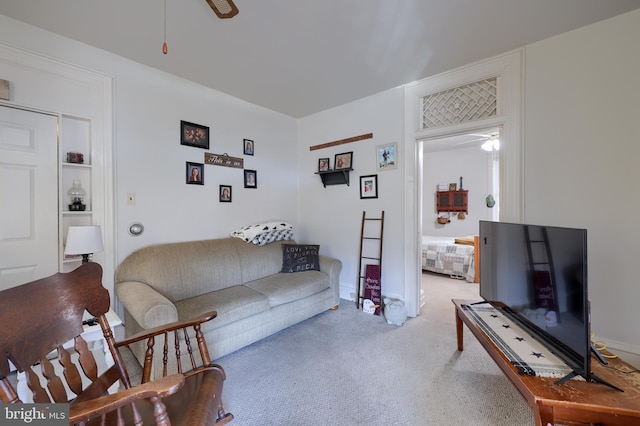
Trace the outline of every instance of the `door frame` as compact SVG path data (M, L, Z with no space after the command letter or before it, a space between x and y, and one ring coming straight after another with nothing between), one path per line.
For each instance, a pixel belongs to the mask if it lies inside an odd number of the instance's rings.
M12 90L10 101L0 101L7 106L20 108L57 115L67 115L91 119L92 160L92 201L94 213L94 224L102 226L104 251L97 258L103 269L103 284L110 292L113 306L115 306L114 285L116 250L115 225L113 122L114 88L113 77L99 72L83 68L4 42L0 42L0 73L3 79L9 80Z
M422 168L422 157L420 140L442 137L454 133L460 133L483 127L502 126L503 130L500 163L500 220L518 222L522 222L524 209L524 159L523 133L524 49L519 49L500 56L473 64L407 85L403 89L404 105L404 151L405 155L404 204L404 266L405 300L409 316L417 316L420 312L421 262L421 250L420 245L422 230L421 216ZM498 101L498 114L493 117L457 125L431 129L421 129L421 98L427 95L491 77L499 78Z

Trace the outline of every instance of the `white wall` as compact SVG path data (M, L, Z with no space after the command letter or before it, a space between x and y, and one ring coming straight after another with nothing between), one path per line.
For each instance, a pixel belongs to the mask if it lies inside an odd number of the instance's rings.
M353 299L359 274L358 267L362 214L365 210L368 217L380 217L381 211L385 210L382 262L382 291L384 295L404 298L404 283L402 279L402 234L404 224L402 206L402 163L395 169L377 172L376 167L376 146L401 141L402 117L402 89L396 88L338 107L299 120L298 133L299 140L298 153L300 195L299 212L300 220L305 223L303 238L305 242L320 244L321 251L341 259L343 266L341 277L341 298ZM332 166L335 154L353 151L353 170L350 175L350 185L335 185L323 187L319 177L315 173L319 158L330 157ZM378 199L360 199L359 176L378 174ZM373 132L373 138L318 150L310 151L311 146L360 135ZM402 153L398 152L396 156L401 162Z
M637 326L640 296L637 269L639 251L637 245L640 235L637 214L640 209L637 186L640 181L640 168L636 163L640 155L640 86L637 79L640 74L640 57L637 53L640 39L640 10L607 20L526 47L525 138L525 212L526 222L588 228L589 286L592 316L592 331L619 349L640 353L640 330Z
M486 206L485 198L491 191L491 154L483 150L478 146L461 149L451 149L443 151L425 152L423 162L423 192L422 231L423 235L457 237L479 233L479 220L492 220L492 210ZM451 222L447 224L437 224L436 198L435 194L439 183L455 183L459 186L459 177L463 176L463 189L468 190L468 212L463 219L458 219L456 212L450 215ZM447 215L441 212L442 217Z
M222 237L241 225L260 220L279 219L290 221L297 230L300 225L297 219L297 127L294 119L94 48L47 32L0 15L0 41L85 68L97 70L114 77L114 134L116 205L115 218L116 222L117 262L136 249L154 243ZM258 189L243 189L243 170L205 164L205 182L203 186L185 184L186 161L203 163L205 150L180 145L180 120L185 120L210 127L210 152L244 158L244 168L257 170ZM232 185L232 203L218 203L218 189L220 184ZM133 221L142 222L146 229L141 237L132 237L126 232ZM255 156L244 156L242 147L243 137L255 141ZM51 109L51 102L44 90L42 98L29 106ZM18 100L28 84L12 84L12 91ZM126 205L126 192L136 193L136 205ZM35 75L31 83L36 88L39 83Z
M117 157L116 174L118 197L118 242L120 259L140 246L163 242L193 240L228 236L230 231L250 222L271 219L285 220L292 223L296 232L300 224L297 219L296 123L294 119L157 71L122 60L123 70L116 75L117 128L116 135ZM242 169L210 165L204 165L204 186L185 184L186 162L204 163L204 152L244 158L244 168L257 171L257 189L244 189ZM210 150L180 145L180 119L210 127ZM220 203L218 195L220 184L232 185L232 203ZM140 220L146 227L141 237L130 237L127 232L129 224ZM254 140L254 156L243 156L243 138ZM136 192L137 205L126 205L126 192Z

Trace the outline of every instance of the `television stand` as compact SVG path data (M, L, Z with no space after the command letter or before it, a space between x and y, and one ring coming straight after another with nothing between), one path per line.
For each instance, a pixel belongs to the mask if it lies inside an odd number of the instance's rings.
M593 383L599 383L611 387L611 388L621 392L625 392L622 389L602 379L595 375L596 374L591 373L589 377L589 381ZM575 372L572 372L567 375L559 380L555 382L555 385L561 385L579 374Z
M601 364L606 365L608 364L608 362L597 349L596 349L594 344L592 342L591 344L591 350L592 352L600 362Z
M636 368L617 358L610 360L608 367L596 362L592 363L596 381L605 381L625 392L617 392L608 387L596 385L588 381L574 380L568 381L562 386L553 386L556 379L533 376L521 375L477 324L462 306L473 304L476 300L462 300L454 299L458 350L463 351L463 328L465 324L501 370L512 383L528 404L534 415L536 426L545 426L549 424L594 424L619 425L640 424L640 374L627 374Z
M625 391L616 386L611 384L595 375L596 374L591 373L588 380L594 383L598 383L603 384L621 392ZM606 365L609 363L595 347L593 343L591 343L591 351L595 357L599 360L601 364ZM554 383L557 385L561 385L579 374L575 372L572 372Z

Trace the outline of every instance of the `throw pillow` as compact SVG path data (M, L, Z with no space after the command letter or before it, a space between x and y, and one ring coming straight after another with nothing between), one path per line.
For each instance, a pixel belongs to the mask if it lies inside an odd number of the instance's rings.
M283 262L281 272L286 273L303 272L301 271L315 270L320 271L319 258L319 245L286 244L282 244L283 256Z
M261 222L242 227L236 230L231 232L230 236L242 239L246 242L261 246L275 241L292 239L293 231L293 226L286 222Z

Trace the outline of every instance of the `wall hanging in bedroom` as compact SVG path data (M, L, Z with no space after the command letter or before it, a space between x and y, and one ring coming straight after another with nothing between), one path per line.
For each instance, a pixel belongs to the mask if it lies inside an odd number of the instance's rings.
M438 213L445 212L462 212L466 214L468 213L468 190L452 190L448 191L437 191L436 195L437 211Z

